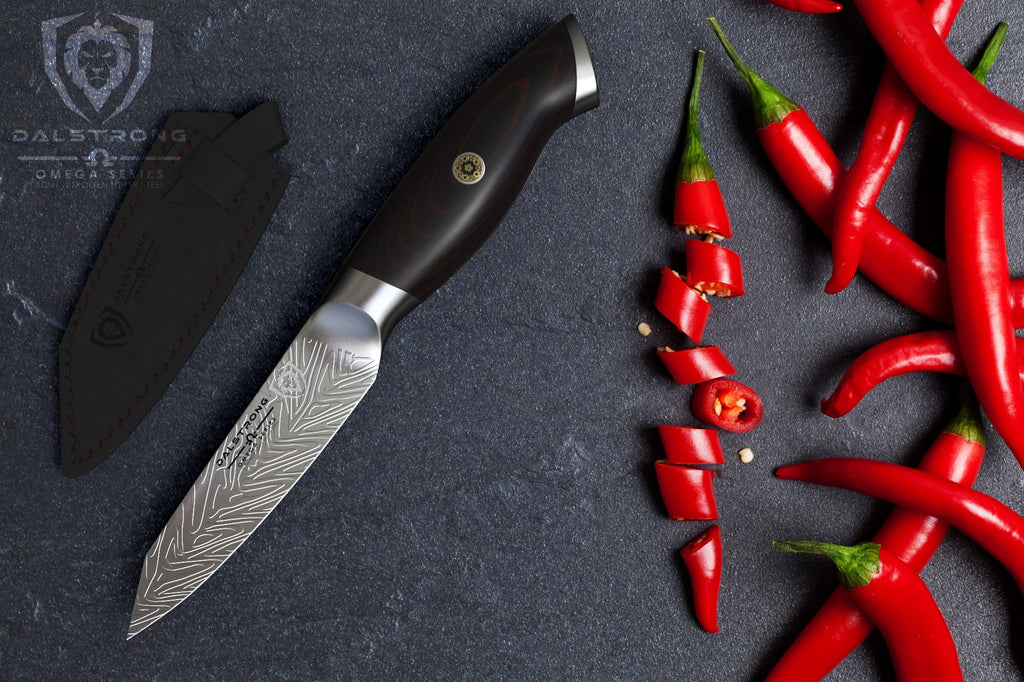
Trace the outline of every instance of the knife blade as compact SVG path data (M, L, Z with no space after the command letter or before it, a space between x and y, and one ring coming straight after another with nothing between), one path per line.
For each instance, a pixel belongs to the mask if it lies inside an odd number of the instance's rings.
M447 280L493 232L523 187L545 143L560 125L598 105L597 83L589 50L575 17L569 15L518 53L466 101L419 156L357 242L325 296L217 450L146 555L128 631L129 640L171 611L209 578L262 523L326 447L375 381L383 345L397 322Z

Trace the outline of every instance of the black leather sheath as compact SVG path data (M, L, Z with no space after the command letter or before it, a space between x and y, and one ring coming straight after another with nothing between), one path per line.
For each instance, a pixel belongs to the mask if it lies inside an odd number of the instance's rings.
M238 119L228 113L174 113L168 118L128 191L99 252L60 345L60 374L62 469L67 476L80 476L107 457L145 416L194 350L245 266L284 191L289 176L272 156L286 141L276 103L264 103Z

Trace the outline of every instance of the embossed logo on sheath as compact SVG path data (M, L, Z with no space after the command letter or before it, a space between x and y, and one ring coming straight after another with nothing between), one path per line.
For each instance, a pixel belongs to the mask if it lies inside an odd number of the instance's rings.
M288 361L277 370L271 383L269 388L272 393L283 399L300 397L306 392L306 383L301 371L294 362Z
M131 327L124 315L118 311L108 306L101 311L93 328L90 339L92 343L105 348L111 348L123 345L130 340L132 332Z
M486 169L484 161L479 155L471 152L464 152L457 157L452 168L453 174L458 181L463 184L474 184L480 180L484 176Z

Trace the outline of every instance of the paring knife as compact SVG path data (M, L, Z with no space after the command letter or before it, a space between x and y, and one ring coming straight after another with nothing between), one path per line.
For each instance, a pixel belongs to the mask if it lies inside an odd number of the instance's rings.
M211 459L146 555L128 633L129 639L160 619L202 585L268 516L320 454L375 381L383 344L397 322L449 278L493 232L519 193L551 133L570 119L598 105L597 85L589 50L575 18L571 14L526 47L472 95L421 154L356 244L324 298Z

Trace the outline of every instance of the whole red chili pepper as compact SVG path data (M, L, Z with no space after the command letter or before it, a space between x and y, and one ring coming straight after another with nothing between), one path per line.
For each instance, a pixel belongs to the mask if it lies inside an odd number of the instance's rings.
M1012 156L1024 159L1024 112L989 91L961 65L934 29L918 3L913 0L854 0L868 28L906 84L929 110L953 128Z
M926 371L966 376L960 350L954 330L935 330L914 333L888 339L868 349L854 360L842 377L830 396L821 402L821 409L824 414L836 418L846 415L874 388L885 380L908 373ZM1016 339L1017 362L1022 369L1021 381L1024 381L1024 339Z
M768 675L764 682L816 682L822 679L860 644L874 630L871 621L852 601L844 589L838 587L803 629ZM922 458L918 469L967 486L972 485L978 474L984 455L984 430L977 410L971 405L965 405L957 416L938 437ZM940 545L949 527L931 516L898 507L893 509L881 527L872 539L898 556L914 571L920 572Z
M839 159L805 111L751 70L737 54L714 19L708 19L733 62L751 91L759 139L769 158L793 197L826 236L832 236L836 191L846 172ZM946 263L923 248L892 224L877 209L872 208L869 214L859 271L895 299L913 310L939 321L952 322L952 313ZM1010 284L1015 327L1024 327L1024 279L1016 279Z
M900 682L964 682L955 644L943 615L927 587L918 575L896 556L876 543L867 542L851 547L811 541L785 541L772 543L777 551L819 554L830 558L839 570L840 580L851 598L878 628L885 640Z
M884 185L899 155L917 110L918 100L904 83L890 63L886 63L863 133L858 154L837 194L832 238L833 274L825 289L827 293L834 294L844 289L852 280L857 270L870 210L875 206ZM944 39L948 34L964 0L924 0L920 6L937 33Z
M698 123L698 105L705 53L702 49L698 53L694 80L689 99L684 150L677 171L674 201L674 222L677 228L683 229L689 234L697 233L719 239L731 237L733 233L720 188L701 142Z
M776 472L776 477L852 490L936 517L963 532L999 561L1011 574L1020 589L1024 592L1024 518L993 497L922 471L891 463L867 459L833 457L780 467Z
M766 0L771 4L775 5L782 8L801 13L814 14L828 14L838 12L842 10L842 5L828 0Z
M689 575L691 583L695 614L699 624L709 633L719 632L718 617L718 608L722 571L722 541L720 527L716 524L693 539L681 548L680 554Z
M946 192L946 245L955 327L964 367L985 413L1018 460L1024 467L1024 387L1020 381L1008 288L1009 276L1003 213L1002 156L999 151L956 130L951 141ZM1000 48L1006 29L1005 21L999 26L975 73L982 83Z

